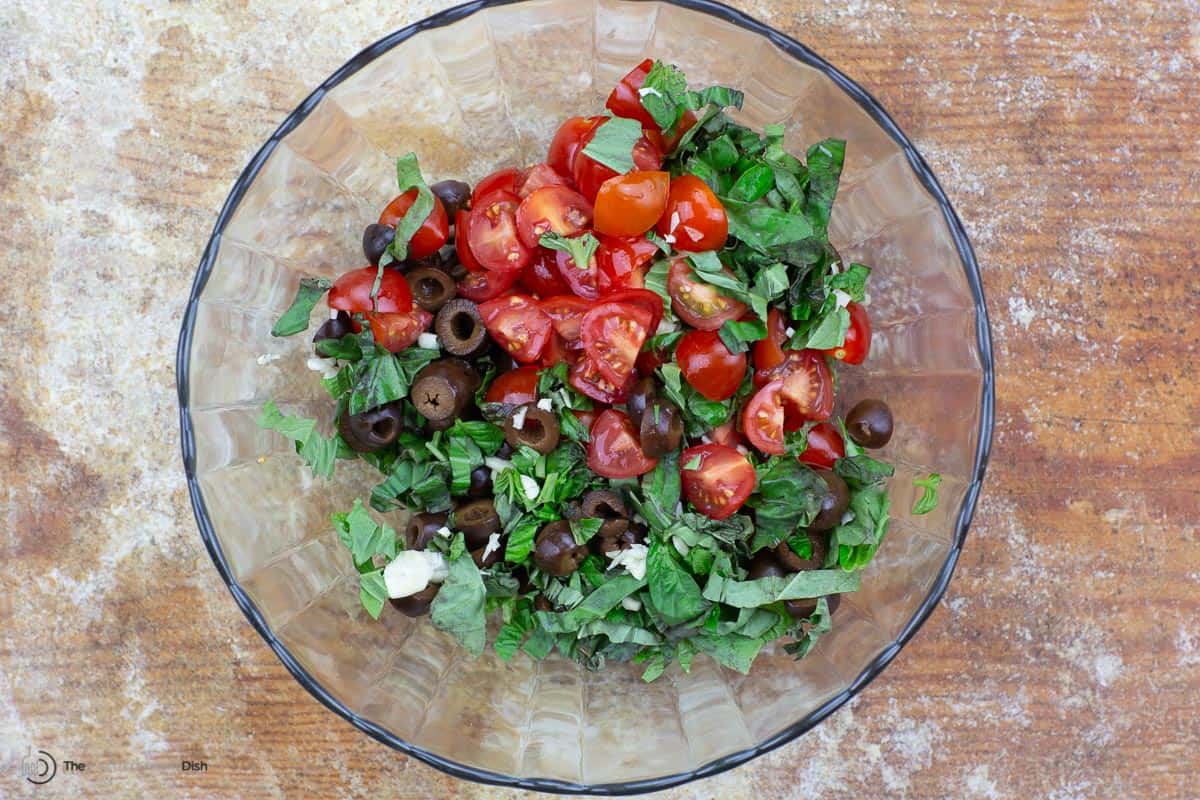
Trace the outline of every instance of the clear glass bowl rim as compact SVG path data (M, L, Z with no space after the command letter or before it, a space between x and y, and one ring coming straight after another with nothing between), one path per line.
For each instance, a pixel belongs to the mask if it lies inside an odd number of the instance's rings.
M657 1L701 12L760 35L797 60L820 71L851 98L902 148L915 175L937 203L952 236L970 289L976 315L976 340L983 374L977 447L970 484L959 509L952 546L925 598L894 643L878 655L845 690L769 739L691 770L647 780L595 785L516 777L464 765L408 743L386 729L358 715L332 696L274 635L264 617L234 577L219 544L197 480L195 436L189 403L190 354L199 300L215 262L221 236L246 191L278 144L314 110L326 93L385 52L425 30L447 26L485 9L520 3L526 0L476 0L445 10L393 32L360 51L315 89L282 123L241 172L222 207L199 264L182 323L176 361L183 461L190 497L200 534L216 567L243 613L293 676L317 700L371 737L454 776L476 782L545 792L613 796L657 791L723 772L789 742L815 726L876 678L924 623L948 587L976 507L990 453L994 421L994 367L991 337L979 266L964 227L927 163L896 123L872 95L805 45L744 13L713 0L661 0Z

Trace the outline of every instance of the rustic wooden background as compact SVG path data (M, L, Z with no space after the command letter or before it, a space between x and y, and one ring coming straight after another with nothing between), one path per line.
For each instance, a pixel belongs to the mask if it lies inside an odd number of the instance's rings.
M734 4L811 45L874 93L922 149L967 224L983 267L997 348L997 436L982 503L947 599L885 675L813 733L735 772L662 794L662 798L1195 798L1200 760L1200 279L1200 3L1187 2L902 2L898 0L742 0ZM0 326L0 552L6 576L0 598L0 743L5 759L0 796L34 794L16 771L30 745L56 754L61 774L39 796L514 798L518 793L459 783L369 740L325 710L294 682L239 613L201 547L186 497L177 452L173 354L184 298L217 210L246 159L308 91L361 46L449 2L36 2L0 2ZM193 777L179 771L180 758L204 758L210 769ZM61 773L64 758L86 763L84 773Z

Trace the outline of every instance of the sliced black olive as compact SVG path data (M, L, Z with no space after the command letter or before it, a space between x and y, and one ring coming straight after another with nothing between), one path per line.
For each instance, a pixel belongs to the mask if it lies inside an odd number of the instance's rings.
M785 611L794 618L799 619L811 616L816 610L819 598L806 598L804 599L788 600L784 602ZM831 616L840 604L840 594L826 595L828 611Z
M442 347L448 352L458 356L469 357L477 355L487 349L490 341L481 316L475 303L463 298L456 298L445 304L437 314L435 322L435 329Z
M441 587L439 583L432 583L418 593L402 598L391 598L389 601L392 606L409 617L418 617L428 613L433 601Z
M493 493L493 487L491 475L491 470L485 466L481 466L474 469L470 474L470 484L466 494L473 498L490 497Z
M410 394L415 408L430 424L431 429L439 430L449 427L473 403L475 390L479 387L480 378L474 368L460 359L446 358L430 363L415 376Z
M501 522L491 499L476 499L459 505L453 512L453 530L460 531L464 534L465 541L469 549L485 547L492 533L501 532Z
M586 557L588 553L587 547L577 544L568 522L560 520L549 523L540 530L535 540L534 560L539 569L551 575L561 577L569 575L575 571Z
M787 542L781 542L776 546L775 551L776 558L785 569L790 572L795 572L819 569L823 567L828 550L828 537L823 534L815 533L810 530L807 535L811 546L811 556L807 558L802 558L791 549Z
M535 610L544 611L552 611L553 607L548 597L540 593L534 598L534 606Z
M507 442L503 442L495 454L497 458L508 460L512 456L515 451Z
M832 470L819 470L817 474L823 479L828 488L828 492L822 499L820 511L809 527L809 531L818 532L828 531L840 524L842 518L849 506L850 498L849 490L844 480Z
M493 548L491 552L484 558L484 553L487 548L486 544L485 546L473 549L470 553L477 566L482 569L491 567L496 563L501 560L504 552L504 547Z
M594 543L594 550L597 554L606 556L610 552L628 550L632 545L644 542L646 532L628 520L620 518L606 520L590 543Z
M340 339L353 331L351 316L345 311L338 311L337 316L326 321L318 328L313 338L313 342L328 339Z
M628 510L621 496L616 492L609 490L593 490L584 494L581 500L581 516L592 518L628 518Z
M641 416L640 427L640 444L645 455L652 458L658 458L678 449L683 435L683 425L682 416L674 404L665 400L657 400L646 408Z
M411 517L404 531L405 544L407 549L418 550L424 550L433 539L439 529L446 526L448 515L444 512L439 513L420 513Z
M404 275L411 289L414 303L426 311L437 312L451 300L455 298L456 288L454 281L449 274L440 269L429 267L421 267L412 270Z
M748 570L747 580L755 580L766 577L782 577L787 574L774 556L772 551L763 549L757 552L752 560Z
M464 210L468 207L471 195L471 187L464 182L456 180L444 180L431 185L430 189L441 202L452 223L456 214L460 210Z
M370 264L377 265L383 254L395 237L395 230L392 226L376 224L366 225L362 239L362 244L364 255Z
M635 430L639 430L643 414L649 405L658 399L658 388L652 376L646 376L639 379L632 388L626 401L626 409L628 417L633 424Z
M339 432L343 440L356 452L376 452L394 443L403 428L403 406L399 401L353 415L344 412L338 423Z
M847 432L853 441L865 448L880 448L886 445L893 434L894 420L890 407L883 400L873 399L865 399L856 404L846 417Z
M560 427L556 415L539 408L533 404L527 404L516 409L503 426L505 439L515 450L524 444L542 454L548 454L557 447L560 439ZM513 418L523 413L524 417L521 427L517 428L513 423Z

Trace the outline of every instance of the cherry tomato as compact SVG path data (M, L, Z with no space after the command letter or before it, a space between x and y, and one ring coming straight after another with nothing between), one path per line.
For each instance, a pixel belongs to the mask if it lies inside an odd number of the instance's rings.
M583 147L576 152L572 172L576 186L581 194L590 201L594 202L602 184L609 179L618 176L614 170L594 160L585 154L583 149L591 140L600 126L607 122L607 118L584 136ZM631 154L635 169L649 171L660 170L664 155L643 135L635 144Z
M559 272L557 265L556 252L548 249L539 247L534 252L533 260L520 274L520 283L531 293L536 294L543 298L567 293L571 291Z
M331 309L347 311L351 313L375 311L385 313L406 313L412 309L411 289L401 273L392 269L384 268L378 295L373 304L370 294L378 273L378 267L368 266L342 274L335 282L328 295L328 304Z
M815 426L808 432L807 443L807 448L799 457L799 461L824 469L832 469L837 460L845 456L844 440L835 426L825 421Z
M548 151L547 164L556 172L565 176L572 176L577 154L584 145L584 139L607 117L601 116L591 117L572 117L563 122L556 133Z
M593 426L600 413L604 411L604 407L597 403L591 410L572 410L572 413L589 432Z
M620 80L609 96L605 105L616 116L639 120L644 127L657 129L657 124L643 106L639 92L654 63L653 59L645 59Z
M747 446L747 439L739 432L735 421L731 419L711 431L708 435L712 442L736 449L739 446Z
M523 172L515 168L507 168L493 173L480 180L476 185L472 194L472 208L476 205L482 198L494 192L505 192L511 194L516 194L526 178Z
M590 225L593 211L592 205L578 193L565 186L548 186L531 193L521 202L516 215L518 232L523 243L530 248L538 248L542 234L552 232L571 237Z
M595 228L598 232L612 236L639 236L652 228L662 215L666 205L670 176L665 171L635 171L608 179L600 187L595 202Z
M746 357L744 353L731 353L715 331L694 330L683 335L676 348L675 356L685 380L708 400L721 401L733 396L741 384L746 368Z
M541 163L534 166L527 171L517 193L521 198L525 198L539 189L552 186L568 186L568 180L547 164Z
M556 332L565 340L569 342L577 342L581 339L580 326L584 316L592 306L590 302L574 295L564 294L545 298L540 301L541 309L551 320Z
M640 353L635 364L636 368L641 375L650 375L660 366L672 360L672 350L663 348L646 348Z
M594 254L585 268L577 265L569 253L562 251L556 251L556 261L559 273L574 293L579 296L593 301L598 297L597 278L597 260Z
M488 388L484 396L484 403L499 403L515 405L520 405L537 402L538 367L529 366L510 370L497 376Z
M749 460L734 448L719 444L705 444L684 450L681 456L681 472L683 493L696 509L710 518L718 520L725 519L738 510L753 491L755 483L755 470ZM687 468L696 458L700 462L692 468Z
M585 351L603 376L615 385L622 385L632 376L635 362L643 344L650 334L649 325L652 317L649 311L639 305L610 302L604 302L591 308L583 318L580 326L581 336Z
M375 340L378 345L394 353L400 352L413 344L422 333L428 329L433 320L433 316L423 309L417 308L405 313L383 313L367 312L366 316L368 320Z
M776 380L782 380L782 395L788 416L786 430L796 430L804 420L822 421L829 418L832 413L834 399L833 376L821 351L807 349L802 351L788 350L782 363L766 371L756 372L756 381L761 379L764 384Z
M694 252L719 249L724 245L727 238L728 223L725 211L719 200L705 182L693 175L687 174L671 181L665 212L656 226L660 235L673 237L675 249Z
M536 300L526 295L510 295L485 302L479 305L479 312L489 333L514 359L523 363L534 362L539 358L548 341L553 328L549 317L541 311Z
M644 133L657 149L666 154L670 154L675 150L685 133L696 124L698 120L694 112L686 110L680 119L675 132L669 137L664 136L656 126L648 126L644 128Z
M782 380L774 380L757 391L746 405L743 414L742 421L743 429L752 444L762 452L769 455L781 455L785 452L784 431L784 410L782 398Z
M470 272L480 272L485 269L478 261L470 249L468 239L469 211L461 208L455 215L455 250L461 264Z
M473 207L468 218L468 241L471 251L482 266L491 270L513 270L523 268L532 260L533 252L522 243L517 229L516 214L521 201L516 195L506 192L493 192L481 198Z
M867 311L860 303L850 302L847 307L850 317L850 326L846 334L845 341L841 347L829 349L824 352L836 359L846 363L855 365L863 363L868 354L871 341L871 327Z
M587 464L592 471L604 477L615 479L639 476L653 470L659 460L645 456L631 422L625 413L609 408L599 415L591 429L587 452Z
M780 312L774 308L769 308L766 326L767 330L767 338L754 342L753 349L753 357L756 370L756 385L758 381L758 376L765 371L777 366L784 361L784 354L783 345L786 340L786 324Z
M543 367L551 367L561 362L566 362L569 366L573 366L585 355L579 340L569 341L560 336L557 332L553 332L541 356L541 363Z
M569 383L576 389L593 400L608 404L620 403L624 401L636 380L632 374L624 385L615 385L602 374L593 360L585 354L572 369L569 376Z
M703 330L717 330L728 320L739 319L747 310L747 305L726 296L710 284L697 280L693 275L693 270L686 260L678 259L672 262L668 275L668 292L672 300L672 307L682 320L693 327ZM726 274L733 275L728 269L722 269Z
M615 291L604 296L603 301L611 303L628 303L645 309L650 315L650 322L648 326L649 335L654 335L663 315L663 305L662 298L656 293L647 289L634 288Z
M472 272L457 284L457 294L478 304L499 297L512 287L521 273L516 270L502 271L485 270L478 272Z
M434 254L447 242L449 235L449 218L440 200L434 195L434 205L429 215L411 238L408 245L409 259L419 259ZM385 208L379 217L378 224L393 226L404 216L417 198L417 189L413 188L394 198Z
M601 295L625 288L642 288L644 284L644 272L642 267L649 262L658 251L658 247L644 237L617 237L600 234L596 237L602 246L597 250L598 286Z

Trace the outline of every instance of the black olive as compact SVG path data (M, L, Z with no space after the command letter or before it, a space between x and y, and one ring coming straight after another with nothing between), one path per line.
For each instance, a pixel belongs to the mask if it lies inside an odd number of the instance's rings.
M338 422L339 433L350 448L358 452L376 452L394 443L403 428L403 406L399 401L357 414L343 413Z
M760 550L755 555L749 566L747 580L755 580L766 577L782 577L787 574L770 550Z
M481 466L474 469L470 474L470 484L466 494L471 498L490 497L493 493L493 487L491 475L491 470L485 466Z
M461 359L447 358L430 363L415 376L410 393L415 408L429 423L434 430L445 429L462 416L469 406L473 404L475 391L479 386L481 380L475 369Z
M569 575L575 571L586 557L588 552L585 546L577 544L568 522L560 520L549 523L540 530L535 541L534 561L538 568L551 575L561 577Z
M801 619L812 615L816 609L819 598L806 598L804 599L788 600L784 601L785 611L794 618ZM828 612L831 616L840 604L840 594L826 595Z
M838 525L849 506L850 498L849 490L844 480L832 470L818 470L817 474L823 479L828 489L822 500L820 510L817 516L809 526L809 531L822 532L830 530Z
M468 207L471 195L471 187L464 182L456 180L442 180L429 187L441 202L451 222L453 222L457 212Z
M560 439L560 427L556 415L539 408L532 403L517 408L504 423L505 440L515 449L523 445L531 448L542 454L548 454L557 447ZM521 413L523 408L524 416L522 425L519 429L513 425L513 417Z
M463 298L456 298L445 304L436 315L435 328L441 345L446 351L458 356L471 357L482 353L489 345L490 340L476 304Z
M548 597L540 593L534 598L534 609L541 611L552 611L553 607Z
M377 265L383 254L395 237L395 230L392 226L377 224L366 225L362 239L363 254L371 265Z
M489 568L502 559L504 551L504 547L494 548L485 558L484 553L487 548L486 545L470 551L472 558L480 569Z
M846 429L851 439L862 447L869 448L881 448L888 443L893 433L894 423L893 415L890 408L884 401L876 399L865 399L856 404L846 417Z
M446 526L448 515L443 513L420 513L411 517L404 531L405 544L407 549L418 550L424 550L433 539L439 529Z
M328 339L340 339L353 332L352 319L346 311L338 311L337 316L326 321L318 328L313 338L313 342Z
M628 550L632 545L644 542L645 532L638 526L623 518L605 520L597 534L591 541L594 545L594 550L597 554L606 556L610 552Z
M581 500L581 512L583 517L596 518L628 518L628 508L619 494L610 490L593 490L584 494Z
M646 408L641 416L639 441L646 457L658 458L678 449L683 435L683 425L682 416L675 405L669 401L657 400Z
M626 408L627 414L635 429L639 431L643 414L647 407L658 398L658 392L657 385L652 376L646 376L639 379L632 388L626 401Z
M815 533L810 530L807 535L811 546L811 555L808 559L802 558L791 549L787 542L780 542L775 549L776 558L785 569L790 572L795 572L819 569L823 567L828 550L828 538L823 534Z
M418 593L402 598L391 598L389 601L392 606L409 617L418 617L428 613L433 600L441 588L441 584L432 583Z
M507 442L502 442L496 453L496 457L502 459L510 459L515 451Z
M427 311L436 312L454 298L456 291L456 285L450 275L440 269L429 267L422 267L411 270L405 276L411 290L414 304Z
M485 547L492 533L501 532L501 522L491 499L475 499L459 505L453 512L453 530L460 531L464 534L465 541L469 549Z

